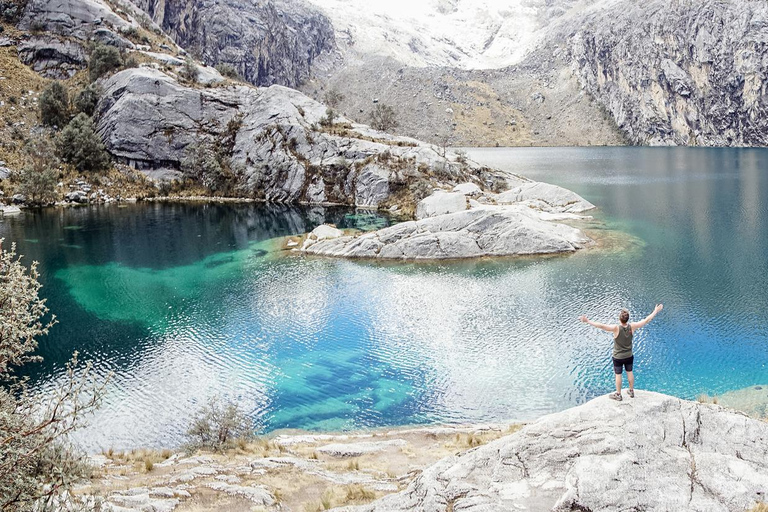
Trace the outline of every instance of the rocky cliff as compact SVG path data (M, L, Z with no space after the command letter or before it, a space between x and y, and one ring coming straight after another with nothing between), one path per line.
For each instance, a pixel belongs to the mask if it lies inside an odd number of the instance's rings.
M466 160L456 153L410 139L394 137L339 118L332 123L324 119L327 108L295 90L276 85L268 88L256 88L244 85L224 85L213 88L193 87L179 83L173 76L152 68L122 70L102 83L103 94L97 108L98 130L112 155L133 167L146 170L178 170L188 156L191 145L206 143L223 150L240 191L269 201L350 204L373 206L415 206L415 187L449 186L458 182L469 181L488 189L506 188L506 175Z
M758 146L768 143L765 109L768 29L768 3L755 0L690 0L634 2L630 0L508 2L498 13L489 5L458 0L441 3L424 20L386 7L384 2L374 4L369 15L345 21L333 14L345 60L332 74L320 76L304 89L320 98L323 87L333 86L348 96L341 106L351 117L365 119L374 98L396 105L401 120L400 133L432 141L448 138L455 145L577 145L630 143L657 145ZM333 0L311 0L328 9L355 4ZM443 30L462 19L466 30Z
M296 87L308 78L317 58L331 58L336 48L334 30L327 18L311 5L295 0L275 0L251 2L236 0L203 1L197 0L136 0L135 4L141 8L179 44L201 60L212 65L223 63L233 66L242 77L255 85L264 86L275 84Z
M427 469L402 493L390 495L370 505L343 509L348 512L440 512L453 510L612 511L627 510L674 511L743 511L764 500L768 491L768 424L712 405L700 404L650 392L637 392L636 398L617 402L601 397L579 407L544 417L514 434L473 450L444 459Z
M655 0L643 2L625 1L614 2L604 8L592 10L568 25L574 31L568 40L575 72L583 87L607 109L634 143L656 145L762 146L768 143L768 3L754 0L678 0L673 2Z

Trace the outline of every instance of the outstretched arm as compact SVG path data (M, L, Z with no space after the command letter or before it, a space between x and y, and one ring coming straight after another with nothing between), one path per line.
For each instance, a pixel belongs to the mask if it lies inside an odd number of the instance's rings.
M642 320L637 322L634 322L630 324L633 331L639 328L641 328L648 324L663 308L663 304L657 304L652 313Z
M609 332L615 332L616 328L616 325L606 324L590 321L586 316L582 315L579 319L581 321L599 329Z

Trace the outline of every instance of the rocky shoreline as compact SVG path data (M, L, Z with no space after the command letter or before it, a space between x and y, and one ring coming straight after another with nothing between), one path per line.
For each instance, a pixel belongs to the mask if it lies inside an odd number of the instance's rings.
M614 402L602 396L580 406L546 416L528 424L417 427L334 434L283 431L224 453L179 453L138 450L128 453L107 452L92 457L100 469L87 485L80 486L75 493L106 510L123 512L143 510L170 511L243 510L318 511L337 508L348 512L443 511L464 509L499 510L624 510L627 505L644 510L747 510L763 501L768 491L768 423L713 404L688 401L652 392L638 391L635 399Z

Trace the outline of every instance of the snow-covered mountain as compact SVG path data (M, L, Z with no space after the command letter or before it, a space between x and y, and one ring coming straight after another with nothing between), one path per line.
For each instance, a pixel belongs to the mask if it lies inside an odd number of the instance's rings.
M555 0L309 0L330 18L336 30L338 40L355 53L390 57L403 64L416 67L435 66L447 66L465 69L495 69L518 63L538 44L552 23L575 8L579 9L595 1Z

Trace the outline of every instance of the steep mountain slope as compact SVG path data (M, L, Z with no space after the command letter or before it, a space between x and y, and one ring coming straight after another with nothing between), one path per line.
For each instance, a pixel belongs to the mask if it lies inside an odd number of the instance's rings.
M318 97L330 86L347 96L340 108L352 117L365 120L374 100L384 98L398 109L402 133L434 141L446 136L455 144L515 145L614 144L624 141L639 144L735 145L758 146L768 143L765 111L768 26L768 3L755 0L690 0L633 2L629 0L471 1L424 2L408 9L396 2L374 2L357 17L351 12L361 8L360 1L314 0L334 21L345 62L332 73L318 73L316 81L303 88Z
M640 144L727 146L760 146L768 144L768 2L749 0L679 0L674 2L655 0L640 3L625 0L611 3L610 8L589 12L575 25L566 26L561 35L566 37L579 82L609 110L616 121L633 142Z
M333 27L325 16L304 2L295 0L278 0L247 2L240 0L136 0L135 4L142 9L180 45L205 62L211 65L222 63L232 65L243 78L256 85L265 86L276 84L294 87L307 79L317 59L332 58L336 47Z

